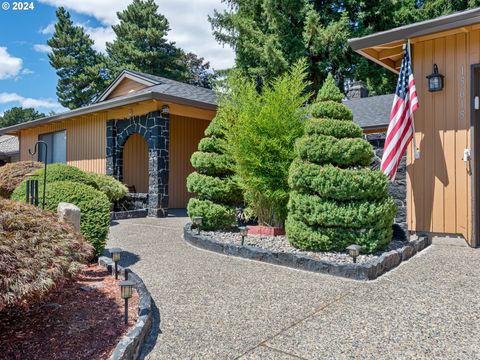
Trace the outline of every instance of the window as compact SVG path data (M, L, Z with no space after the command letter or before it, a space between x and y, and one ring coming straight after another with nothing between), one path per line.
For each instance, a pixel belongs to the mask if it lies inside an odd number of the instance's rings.
M42 141L46 143L48 147L47 150L47 163L66 163L66 130L61 131L39 135L39 141ZM45 145L39 145L39 154L38 160L43 162L44 160Z

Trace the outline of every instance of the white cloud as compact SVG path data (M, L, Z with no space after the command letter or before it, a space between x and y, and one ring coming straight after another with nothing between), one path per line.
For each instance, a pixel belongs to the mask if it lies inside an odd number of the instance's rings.
M33 49L38 52L43 53L50 53L51 51L51 50L50 46L43 44L34 44Z
M27 75L32 74L35 72L27 68L24 68L23 70L22 68L21 75Z
M193 52L209 61L214 68L218 69L227 68L234 64L234 51L217 43L213 37L210 24L207 19L208 14L213 14L214 9L222 10L226 6L219 0L155 0L159 7L159 12L165 15L169 21L171 30L168 36L171 41L175 41L179 47L188 52ZM56 6L63 6L76 12L95 17L107 27L91 28L87 31L95 42L95 48L103 52L105 48L104 41L113 41L114 35L110 27L118 22L116 12L125 9L131 1L127 0L81 0L40 0L40 2Z
M52 110L57 111L65 110L60 104L53 100L49 99L41 99L27 98L22 96L15 93L11 93L1 92L0 95L0 104L15 103L19 104L23 107L29 107Z
M40 29L39 32L42 34L46 35L53 34L55 30L55 23L50 23L45 27Z
M9 54L6 47L0 47L0 80L15 77L20 73L22 66L23 62L21 58L17 58Z

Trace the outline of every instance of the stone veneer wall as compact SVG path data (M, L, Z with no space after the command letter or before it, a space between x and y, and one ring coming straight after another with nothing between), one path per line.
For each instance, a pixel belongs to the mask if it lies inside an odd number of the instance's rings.
M125 119L111 120L107 122L106 134L107 138L106 161L106 173L122 181L123 177L123 148L128 137L135 133L139 134L144 137L148 145L148 172L149 180L148 203L148 215L156 217L165 216L167 212L168 206L169 148L169 112L168 107L164 107L161 111L157 111L146 114Z
M408 234L406 214L407 208L406 200L407 196L406 183L406 154L404 154L396 175L395 181L389 183L388 193L394 198L397 205L397 214L395 219L394 232L394 237L406 239ZM375 149L375 155L371 165L375 169L379 169L381 162L386 135L385 131L380 133L373 133L364 135Z

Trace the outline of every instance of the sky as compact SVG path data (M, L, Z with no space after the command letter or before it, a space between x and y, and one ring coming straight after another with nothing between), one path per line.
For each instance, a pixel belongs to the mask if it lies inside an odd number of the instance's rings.
M52 35L56 19L55 14L57 6L64 6L71 14L74 22L84 27L95 43L94 47L99 51L105 51L105 42L114 40L114 34L110 26L118 22L116 12L126 8L132 0L46 0L32 1L33 9L23 10L13 10L13 0L0 0L1 5L0 12L0 114L14 106L32 107L47 114L53 111L58 113L66 110L57 102L56 91L57 76L48 61L49 48L45 43ZM225 7L221 0L155 0L159 7L159 12L166 16L169 21L171 30L168 39L187 52L193 52L209 61L213 69L223 69L232 66L234 61L234 52L228 47L224 47L215 41L207 17L216 9L221 10Z

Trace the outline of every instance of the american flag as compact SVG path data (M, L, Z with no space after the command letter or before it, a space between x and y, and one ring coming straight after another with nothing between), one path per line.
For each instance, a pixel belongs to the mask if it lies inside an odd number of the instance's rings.
M390 117L390 121L387 133L381 165L382 172L391 180L395 179L396 172L403 155L408 145L414 136L414 132L413 113L419 106L413 74L411 64L410 54L408 45L406 45L400 71Z

